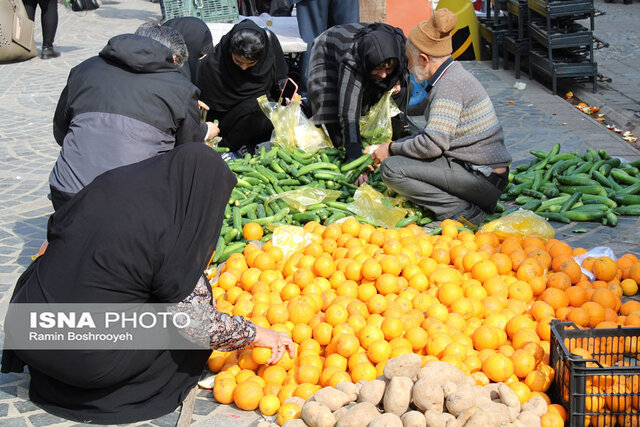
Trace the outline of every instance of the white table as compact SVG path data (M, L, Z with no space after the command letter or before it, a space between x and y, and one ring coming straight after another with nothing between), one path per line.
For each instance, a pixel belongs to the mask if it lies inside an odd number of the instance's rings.
M231 23L207 23L212 36L214 46L218 44L221 38L230 31L235 24L247 18L253 21L262 28L267 28L273 32L277 37L285 54L294 53L305 52L307 48L306 43L301 39L299 31L296 17L272 17L266 14L258 16L240 16L239 19Z

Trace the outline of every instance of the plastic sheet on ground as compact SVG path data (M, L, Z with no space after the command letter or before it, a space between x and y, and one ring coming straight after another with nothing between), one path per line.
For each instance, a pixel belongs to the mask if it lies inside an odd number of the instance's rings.
M382 97L365 115L360 118L359 127L363 145L369 145L382 144L391 141L393 133L391 118L401 112L391 98L392 94L392 90L390 90L382 96Z
M543 218L531 211L520 209L510 214L492 221L481 227L481 232L492 232L499 237L515 236L524 237L536 237L545 240L552 239L555 235L555 231L551 225Z
M364 218L377 226L392 228L402 219L407 215L408 210L396 205L401 204L399 200L390 198L377 191L368 184L362 184L354 194L354 201L349 205L349 209L354 213Z
M323 239L319 236L308 232L301 227L290 225L282 225L275 228L272 238L272 244L280 248L283 252L284 259L288 257L295 252L304 248L312 242L318 242Z
M327 201L331 201L336 200L343 193L340 191L320 188L306 187L292 190L277 194L270 197L266 200L265 205L276 199L281 199L288 205L296 209L300 212L306 211L309 206Z
M333 146L330 140L326 134L321 128L317 128L304 114L301 109L299 101L294 101L287 105L269 101L265 94L257 99L259 106L272 123L274 128L271 138L271 143L288 151L293 151L296 147L306 152L315 152L323 148L328 148Z

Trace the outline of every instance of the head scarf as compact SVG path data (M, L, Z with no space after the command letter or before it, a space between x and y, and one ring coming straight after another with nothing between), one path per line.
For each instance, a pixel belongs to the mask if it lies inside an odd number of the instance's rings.
M221 38L220 42L209 56L202 63L198 85L201 90L201 99L215 111L226 112L244 100L251 98L256 98L264 94L287 73L287 67L281 47L276 37L267 35L266 31L250 20L246 19L234 26L231 31ZM265 43L264 51L256 64L244 71L234 63L231 55L231 39L234 34L243 29L249 29L259 32L263 36Z
M169 20L162 25L168 26L179 32L183 37L187 46L188 54L188 62L181 67L181 71L191 79L192 83L197 84L198 70L201 57L209 53L213 46L211 33L206 23L197 17L182 17Z
M91 303L134 303L147 302L170 303L179 302L192 292L209 261L216 244L224 216L224 209L237 179L218 154L203 143L186 143L167 153L141 162L111 170L99 176L51 216L48 225L49 248L38 260L34 273L13 296L12 302Z
M356 45L356 57L361 70L369 79L368 83L375 86L382 91L386 91L392 88L403 75L407 66L407 61L405 47L406 39L400 29L386 24L378 23L373 23L359 30L355 37ZM398 63L393 72L385 78L382 82L378 82L371 78L370 73L381 63L390 58L396 58Z

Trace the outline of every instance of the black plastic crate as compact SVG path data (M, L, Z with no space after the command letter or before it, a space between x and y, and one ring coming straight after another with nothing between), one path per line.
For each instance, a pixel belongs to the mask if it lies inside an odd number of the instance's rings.
M537 20L533 20L529 22L529 35L545 47L553 49L574 47L581 46L587 46L593 43L593 37L592 32L585 27L577 23L572 22L564 26L555 26L550 29L545 29L545 23Z
M557 1L535 0L528 0L529 9L543 16L552 19L563 17L570 17L574 19L581 19L591 17L593 16L594 12L593 0L567 0Z
M640 348L640 328L592 329L579 329L571 322L565 322L554 319L551 324L550 364L555 369L555 375L551 390L553 400L562 404L567 412L568 426L584 426L593 425L612 426L640 426L640 361L638 360Z

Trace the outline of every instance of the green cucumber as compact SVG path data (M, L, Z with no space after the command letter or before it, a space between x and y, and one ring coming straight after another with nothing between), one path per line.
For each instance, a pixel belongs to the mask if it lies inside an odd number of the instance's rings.
M586 172L593 166L593 162L591 161L586 161L575 169L571 175L579 173Z
M402 219L396 223L395 228L401 228L413 223L415 223L420 217L420 216L416 214Z
M536 211L537 214L550 220L567 224L571 222L571 220L567 217L561 213L557 213L546 211Z
M608 211L607 213L606 211L607 225L614 227L617 225L618 219L617 215L614 213L610 211Z
M562 185L571 186L590 186L594 185L599 186L600 184L596 181L592 179L586 178L581 177L573 175L574 176L558 176L557 178L558 182Z
M640 182L640 179L633 177L623 170L618 168L615 168L611 170L610 175L619 182L622 183L630 185L636 184L636 183Z
M588 201L594 201L598 203L606 205L611 208L617 207L617 203L609 198L604 196L587 194L583 194L582 197L582 201L586 203Z
M569 210L579 201L582 196L582 192L576 192L571 195L569 199L568 199L563 203L561 207L560 212L564 212Z
M602 186L600 184L596 185L592 185L588 186L583 185L569 186L564 186L562 185L558 186L559 190L566 193L572 194L578 192L585 194L606 195L606 192Z
M293 220L298 222L302 224L306 224L307 222L314 221L319 222L320 220L319 216L313 213L307 212L303 212L305 213L297 213L292 216Z
M632 205L620 206L613 210L616 214L620 215L639 216L640 216L640 204L636 204Z
M640 204L640 195L636 195L621 193L616 193L613 197L615 201L621 204L625 205L629 205Z
M359 167L366 162L367 162L367 159L371 160L371 155L369 154L363 154L363 155L356 159L348 163L341 165L343 166L339 169L343 172L347 172L348 171Z
M222 262L227 260L231 255L235 253L242 252L246 246L246 242L242 241L238 242L235 242L230 244L225 247L224 248L220 257L218 261Z
M619 190L619 192L627 194L640 194L640 182L639 182L623 188Z
M297 171L296 177L299 177L301 175L305 175L309 173L319 169L336 170L339 168L334 164L323 162L315 162L317 163L312 163L302 167Z
M598 210L572 210L561 213L568 218L573 221L587 221L600 220L604 216L605 212Z

